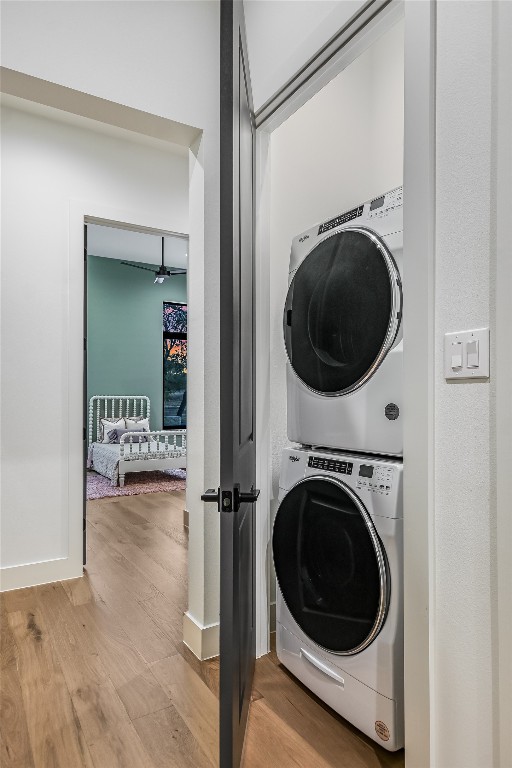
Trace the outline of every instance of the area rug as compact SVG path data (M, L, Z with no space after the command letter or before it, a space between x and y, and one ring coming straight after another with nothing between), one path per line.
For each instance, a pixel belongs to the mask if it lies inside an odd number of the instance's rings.
M99 499L108 497L127 496L150 493L186 490L186 469L175 469L164 471L152 471L133 473L128 473L125 477L125 487L112 486L110 479L104 477L91 470L87 471L87 500Z

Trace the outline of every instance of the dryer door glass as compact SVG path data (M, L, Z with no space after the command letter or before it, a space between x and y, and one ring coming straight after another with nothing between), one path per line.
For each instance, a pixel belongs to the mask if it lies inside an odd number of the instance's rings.
M331 395L352 391L370 377L387 352L397 333L400 307L394 306L394 297L399 285L399 276L392 258L376 237L362 230L344 230L319 243L300 265L289 287L284 314L284 337L289 360L294 371L307 387L319 393Z
M344 485L335 480L314 478L302 481L285 496L278 510L273 530L273 555L278 584L285 602L295 621L308 637L323 648L336 653L347 655L359 652L373 641L383 624L387 609L389 582L383 549L370 517L361 503Z

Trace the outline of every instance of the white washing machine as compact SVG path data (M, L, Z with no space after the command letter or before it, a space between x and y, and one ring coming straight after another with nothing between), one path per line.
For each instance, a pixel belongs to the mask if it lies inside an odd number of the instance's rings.
M403 659L403 562L402 465L400 461L339 452L325 452L291 448L283 451L280 484L280 502L273 529L273 556L277 579L277 653L280 660L297 678L337 712L388 750L394 751L404 746Z
M303 232L293 240L289 268L289 285L283 320L285 345L288 357L287 376L288 438L300 444L380 454L401 456L403 452L402 419L402 296L403 225L402 186Z

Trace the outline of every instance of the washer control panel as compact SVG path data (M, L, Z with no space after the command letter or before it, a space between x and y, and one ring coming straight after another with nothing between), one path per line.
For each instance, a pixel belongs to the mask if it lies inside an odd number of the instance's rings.
M318 231L318 235L337 227L363 215L364 205L360 205L360 206L342 214L320 225Z
M353 470L353 463L320 456L309 456L308 466L312 468L324 470L332 472L337 472L342 474L351 475Z
M392 488L393 478L393 467L379 466L361 464L359 470L357 487L361 489L367 489L368 491L385 495L389 495Z
M371 201L368 213L368 218L381 218L387 215L390 211L403 205L403 188L399 187L382 196Z

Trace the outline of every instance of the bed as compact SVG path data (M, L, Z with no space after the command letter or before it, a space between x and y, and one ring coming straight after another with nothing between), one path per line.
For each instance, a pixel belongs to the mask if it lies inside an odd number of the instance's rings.
M186 468L186 432L182 430L142 430L138 422L149 425L150 411L150 399L146 396L93 396L89 402L88 429L88 452L87 467L110 479L113 486L124 486L126 473L133 472ZM118 427L122 424L129 429L119 429L122 433L117 443L103 442L105 429Z

